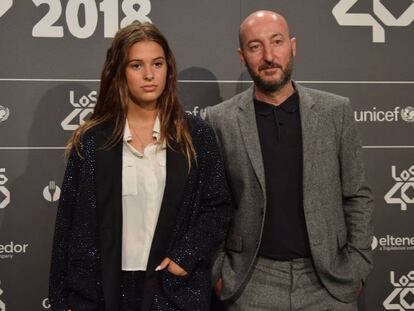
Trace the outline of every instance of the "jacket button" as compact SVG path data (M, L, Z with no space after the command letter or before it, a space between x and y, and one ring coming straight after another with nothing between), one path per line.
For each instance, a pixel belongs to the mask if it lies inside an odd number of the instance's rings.
M260 212L261 210L261 215L264 215L264 208L261 208Z

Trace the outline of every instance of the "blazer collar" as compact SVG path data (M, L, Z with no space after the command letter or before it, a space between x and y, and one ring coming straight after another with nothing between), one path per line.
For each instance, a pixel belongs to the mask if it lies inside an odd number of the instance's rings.
M253 92L254 88L252 84L247 90L240 94L240 98L238 104L239 107L238 120L239 127L242 135L245 148L252 164L254 170L259 182L262 189L263 195L265 197L266 190L265 185L265 178L262 154L261 149L257 127L256 119L253 101Z

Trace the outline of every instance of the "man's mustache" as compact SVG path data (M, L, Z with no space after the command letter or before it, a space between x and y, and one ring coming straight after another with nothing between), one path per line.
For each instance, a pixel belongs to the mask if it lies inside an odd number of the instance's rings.
M276 69L278 68L283 70L282 66L281 66L277 63L271 62L273 63L265 63L260 65L258 69L260 70L258 71L269 69Z

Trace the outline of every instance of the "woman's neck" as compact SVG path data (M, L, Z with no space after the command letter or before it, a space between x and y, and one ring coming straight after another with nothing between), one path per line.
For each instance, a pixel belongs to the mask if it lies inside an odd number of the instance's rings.
M158 114L158 109L154 103L154 105L142 106L134 104L130 104L128 108L127 117L129 123L135 124L139 123L142 124L153 123L155 120Z

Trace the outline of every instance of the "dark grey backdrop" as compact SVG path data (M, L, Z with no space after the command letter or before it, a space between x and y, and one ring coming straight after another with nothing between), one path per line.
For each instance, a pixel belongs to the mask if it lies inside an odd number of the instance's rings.
M366 311L414 309L414 161L414 102L411 95L414 91L413 40L414 3L410 0L315 0L309 1L187 0L49 0L1 0L0 9L0 298L0 310L43 310L48 308L47 294L50 253L59 188L64 170L63 147L71 132L93 108L106 49L110 42L109 34L125 17L133 19L151 19L167 36L175 53L179 67L180 92L187 111L204 117L204 109L232 96L249 86L250 81L236 54L238 26L241 20L257 8L278 10L287 17L298 43L294 78L307 86L334 92L351 98L363 140L367 174L376 196L375 225L375 269L369 278L360 300L360 310ZM383 42L373 42L373 32L383 31Z

